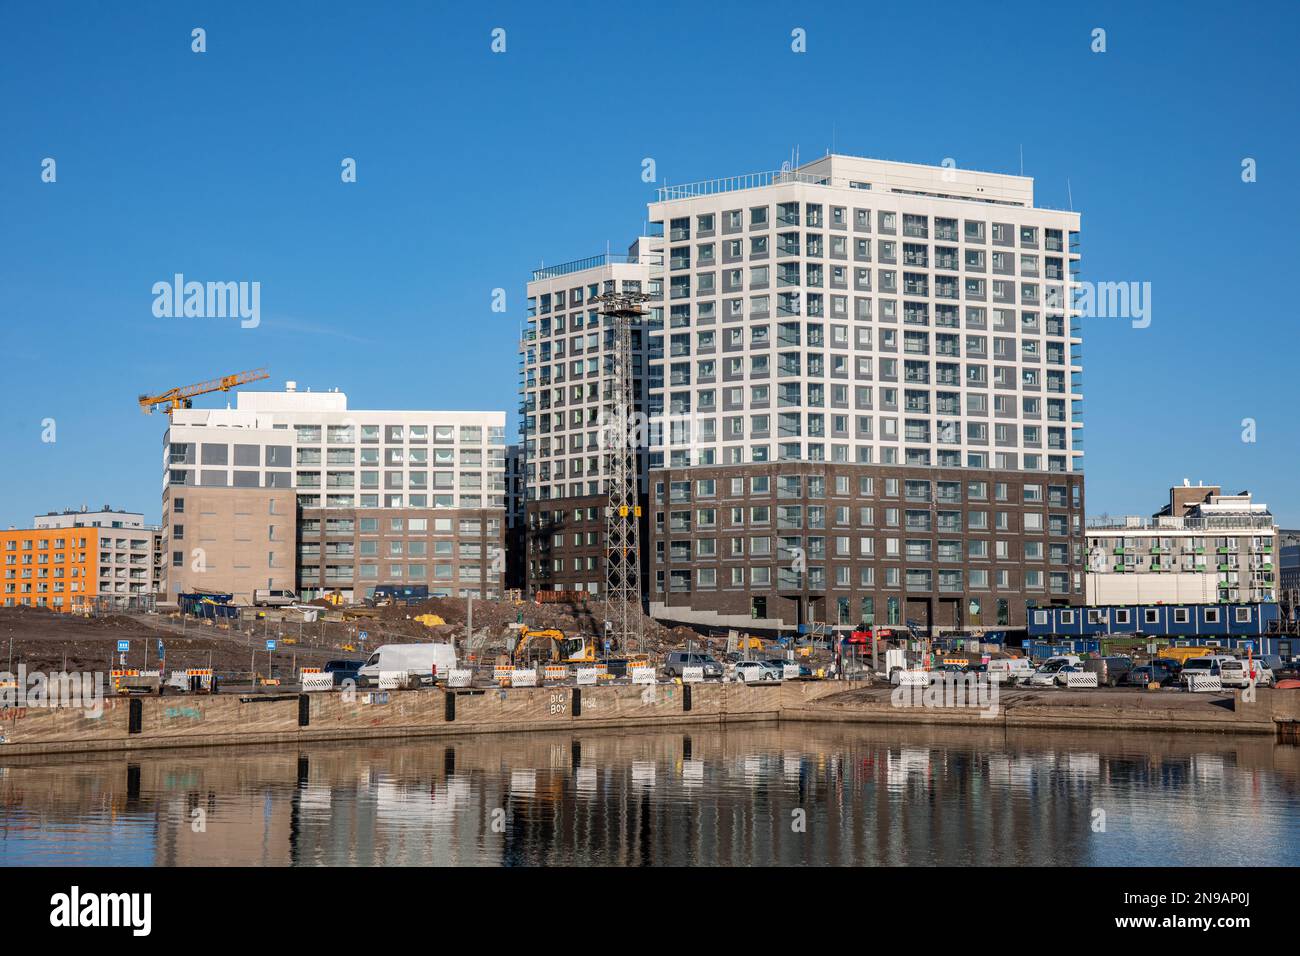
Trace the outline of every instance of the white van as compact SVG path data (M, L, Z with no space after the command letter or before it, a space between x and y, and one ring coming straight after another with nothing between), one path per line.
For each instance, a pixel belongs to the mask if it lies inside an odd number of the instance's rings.
M256 589L253 593L253 606L268 606L279 607L286 606L296 603L298 599L296 593L289 589Z
M1239 665L1238 659L1229 655L1208 655L1189 659L1185 662L1180 673L1180 683L1189 689L1193 678L1198 675L1208 677L1220 677L1221 684L1224 676L1223 669L1225 664Z
M1267 687L1273 685L1274 679L1272 671L1262 663L1261 659L1231 659L1223 662L1220 667L1222 686L1227 687L1235 687L1244 688L1249 686L1251 682L1252 672L1256 685Z
M1026 658L1007 658L990 660L987 669L991 679L1004 681L1008 683L1026 681L1035 672L1032 663Z
M381 672L405 672L410 677L418 678L421 684L432 684L440 679L446 682L452 669L457 666L453 645L444 643L394 644L378 646L358 672L358 685L363 686L377 686Z

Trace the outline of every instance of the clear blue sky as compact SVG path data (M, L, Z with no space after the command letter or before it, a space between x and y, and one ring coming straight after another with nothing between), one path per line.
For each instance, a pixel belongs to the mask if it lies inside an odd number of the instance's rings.
M136 394L267 364L275 382L345 390L356 408L504 408L516 408L516 345L528 269L624 246L639 232L652 188L640 180L642 158L655 158L661 184L777 168L797 144L806 160L827 150L1014 173L1022 155L1043 204L1081 210L1085 279L1152 282L1152 327L1100 319L1084 327L1088 512L1150 513L1181 477L1254 490L1288 526L1300 526L1295 297L1283 294L1294 274L1300 233L1294 4L943 4L652 4L505 4L161 3L10 4L0 9L0 441L0 526L26 526L36 511L107 502L158 517L164 418L138 412ZM229 319L155 319L151 285L178 272L195 279L261 281L261 327L245 330ZM493 288L508 289L509 314L490 311ZM358 183L340 183L342 158L357 159ZM191 53L190 30L206 28L208 52ZM1242 158L1258 161L1258 183L1241 182ZM1107 30L1107 53L1090 52L1092 28ZM492 28L506 29L507 53L490 52ZM44 157L57 160L57 183L39 181ZM791 52L793 28L807 30L807 53ZM1243 444L1241 420L1255 418L1259 440ZM41 442L44 418L56 419L57 441Z

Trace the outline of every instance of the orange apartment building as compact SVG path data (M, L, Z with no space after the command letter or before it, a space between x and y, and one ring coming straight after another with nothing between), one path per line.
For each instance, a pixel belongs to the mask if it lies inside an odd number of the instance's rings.
M32 529L0 531L0 607L42 607L61 612L80 612L98 595L99 569L100 529L91 527Z

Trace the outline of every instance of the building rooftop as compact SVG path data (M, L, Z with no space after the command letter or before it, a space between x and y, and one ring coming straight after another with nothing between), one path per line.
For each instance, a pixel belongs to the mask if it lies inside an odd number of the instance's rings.
M882 160L836 153L791 168L788 163L778 170L750 173L675 185L664 185L657 190L657 202L668 202L777 185L799 184L857 189L865 191L917 195L931 198L979 202L1028 208L1048 208L1034 206L1032 177L965 169L953 164L931 165Z

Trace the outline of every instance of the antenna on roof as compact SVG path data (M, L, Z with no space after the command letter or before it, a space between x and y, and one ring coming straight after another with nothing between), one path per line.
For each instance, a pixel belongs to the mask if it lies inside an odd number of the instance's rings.
M1069 208L1070 211L1073 211L1072 195L1072 191L1069 177L1067 177L1067 192Z
M1019 152L1020 154L1020 176L1024 176L1024 163L1023 144L1020 144Z

